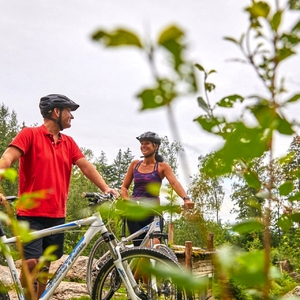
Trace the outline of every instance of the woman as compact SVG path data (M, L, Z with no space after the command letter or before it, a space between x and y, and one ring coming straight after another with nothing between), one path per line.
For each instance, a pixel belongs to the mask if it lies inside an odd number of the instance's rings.
M184 206L186 209L193 208L194 204L187 195L181 184L178 181L169 164L165 162L162 156L158 154L159 147L161 143L161 139L156 133L148 131L136 138L140 141L140 148L143 155L143 160L133 160L129 167L121 188L121 196L125 199L129 199L129 194L128 190L133 180L134 180L134 187L131 199L143 198L152 199L159 203L159 192L163 179L167 178L172 187L175 191L184 201ZM128 228L131 234L137 231L153 221L153 216L150 216L144 220L140 221L127 220ZM145 235L141 235L138 240L133 241L135 246L139 246Z

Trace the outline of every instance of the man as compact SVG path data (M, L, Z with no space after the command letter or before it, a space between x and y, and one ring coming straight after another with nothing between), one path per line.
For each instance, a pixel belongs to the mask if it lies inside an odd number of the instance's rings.
M71 127L71 120L74 119L72 112L80 106L64 95L56 94L50 94L40 99L39 107L44 120L44 124L38 127L29 127L22 129L9 145L3 154L0 163L0 168L4 169L8 168L20 158L19 171L19 195L44 190L46 195L41 199L35 199L35 204L33 208L19 207L16 212L18 219L28 221L31 229L37 230L65 223L66 209L66 204L68 195L72 165L77 165L86 177L90 180L101 190L105 193L112 193L117 196L119 195L117 191L109 187L94 167L85 157L77 145L72 138L60 132ZM58 234L34 241L24 246L24 255L29 271L32 271L38 263L38 259L49 245L56 245L59 247L55 253L58 260L63 254L63 246L64 238L63 234ZM37 292L37 300L44 290L45 286L39 282ZM21 282L24 287L24 272L21 272ZM0 204L3 203L4 197L0 193Z

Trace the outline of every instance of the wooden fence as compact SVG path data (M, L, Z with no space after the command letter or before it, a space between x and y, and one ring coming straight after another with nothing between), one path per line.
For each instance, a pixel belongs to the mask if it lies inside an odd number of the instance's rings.
M213 240L213 233L209 233L207 239L207 249L197 247L193 247L192 241L186 241L184 246L171 245L171 249L173 250L177 257L179 262L183 265L196 277L207 277L207 287L205 290L195 294L195 299L199 300L203 300L212 299L212 283L214 272L212 257L215 252Z

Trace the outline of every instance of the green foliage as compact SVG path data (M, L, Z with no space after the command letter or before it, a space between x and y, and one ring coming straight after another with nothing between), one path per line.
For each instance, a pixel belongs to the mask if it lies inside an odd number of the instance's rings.
M272 283L279 275L270 263L270 252L273 237L281 237L278 225L286 229L295 222L299 222L300 218L293 205L290 213L284 210L286 206L285 199L294 202L300 198L300 193L294 193L295 179L300 174L299 170L295 171L295 177L285 181L280 164L273 158L273 141L275 134L293 135L297 122L287 120L283 110L300 99L299 93L286 97L287 91L284 78L280 78L279 66L296 53L300 40L299 33L300 19L288 29L283 24L284 16L292 9L299 9L298 1L289 1L280 8L278 1L272 6L266 1L253 1L245 9L249 19L249 26L239 39L225 36L226 40L236 45L241 51L244 59L236 59L252 66L264 89L264 96L255 92L249 96L239 95L235 93L224 97L213 104L208 95L217 87L208 79L216 70L206 70L201 64L195 64L195 68L203 75L203 91L197 100L202 113L195 120L203 130L222 138L224 142L221 148L208 157L195 180L191 190L196 196L205 195L205 191L211 194L210 186L218 177L226 175L232 178L239 178L233 198L237 205L235 209L239 214L240 222L232 228L240 234L232 236L241 243L244 237L244 248L251 251L246 253L234 248L222 248L218 253L218 272L222 278L220 289L221 299L248 299L244 292L247 289L252 289L253 298L269 299ZM143 45L142 49L148 54L150 65L156 83L153 87L145 89L136 96L141 100L142 109L166 106L172 117L171 104L179 94L177 87L182 78L181 66L188 65L182 50L186 48L183 39L185 33L176 26L168 26L159 36L157 45L152 45L148 48ZM173 72L169 78L159 76L154 61L155 50L163 46L167 53L167 57L171 59ZM242 288L237 297L227 292L226 281ZM230 114L231 109L239 110L238 118L228 122L226 114L219 113L220 109ZM198 205L194 219L204 224L202 205ZM185 90L195 92L196 85L192 80ZM259 241L263 241L264 249L259 251ZM172 118L171 128L177 131ZM185 226L178 220L178 229ZM249 115L253 121L249 123Z
M5 151L9 144L18 132L20 129L20 125L18 124L17 117L16 113L14 111L10 112L8 107L2 103L0 106L0 134L1 138L0 145L0 152L1 154ZM7 180L3 180L1 183L2 189L6 195L17 195L17 188L16 173L18 170L18 163L15 163L10 170L5 170L5 176Z
M222 184L223 184L223 179L219 177L208 176L203 172L203 168L206 163L214 154L209 154L205 157L201 156L198 159L198 165L199 173L193 177L193 179L189 186L189 191L196 206L208 219L215 219L217 223L220 221L219 215L222 203L223 203L225 194Z

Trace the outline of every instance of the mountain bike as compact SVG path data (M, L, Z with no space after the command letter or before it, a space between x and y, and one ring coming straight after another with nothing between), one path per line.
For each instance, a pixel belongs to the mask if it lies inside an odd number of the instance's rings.
M130 242L139 237L141 234L146 233L146 235L141 241L140 247L145 247L148 245L152 248L157 249L167 255L173 260L177 261L177 258L175 254L168 246L168 234L163 232L163 223L164 221L162 215L157 213L154 217L153 221L136 232L126 237L126 233L125 231L126 225L126 221L123 217L122 222L122 227L121 240L116 243L122 251L126 248L134 246ZM102 236L94 243L90 252L87 265L86 280L87 288L90 295L92 295L92 290L95 279L99 271L103 265L110 257L110 252L107 245ZM101 197L101 194L97 196L97 193L83 193L82 197L88 198ZM154 244L154 240L155 238L159 240L164 243Z
M184 271L178 263L165 254L154 249L137 247L132 249L127 249L121 252L113 233L109 231L104 223L99 210L88 217L45 229L31 232L32 239L36 239L50 235L72 230L86 226L87 230L64 262L57 270L53 276L48 279L45 290L39 299L44 300L49 299L53 294L55 290L85 248L97 234L101 234L108 247L110 254L110 258L104 263L97 276L93 287L92 296L94 300L107 299L111 299L117 293L123 292L127 299L137 300L154 299L189 299L190 293L183 287L178 286L177 282L173 282L172 274L180 274ZM16 266L11 253L10 245L15 244L18 238L14 237L7 238L2 226L0 228L0 235L3 253L6 259L19 300L25 300L24 292L19 279ZM151 263L147 266L153 266L147 270L148 282L140 282L135 276L136 267L143 259ZM110 195L102 195L98 194L97 197L90 201L95 205L108 201L114 196ZM1 295L1 300L6 299L10 299L8 293L4 291ZM156 274L152 269L161 270L169 270ZM13 196L5 198L12 201L18 197ZM163 265L164 269L160 269Z

